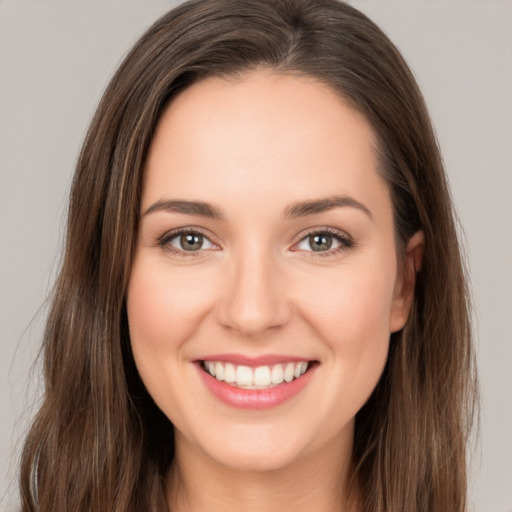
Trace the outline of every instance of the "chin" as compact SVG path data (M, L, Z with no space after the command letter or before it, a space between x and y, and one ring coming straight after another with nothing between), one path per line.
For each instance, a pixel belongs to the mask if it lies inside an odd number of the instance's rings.
M286 467L301 459L315 441L304 432L293 432L285 425L256 423L255 424L215 425L211 424L207 431L189 431L185 434L176 432L179 437L185 435L187 439L186 444L212 464L239 471L248 472L268 472L278 470Z
M187 444L194 446L196 453L200 451L210 464L218 465L227 469L249 473L256 472L262 473L278 471L289 468L322 454L329 457L334 453L343 450L351 444L353 436L353 423L348 418L340 419L341 428L328 428L299 415L292 423L284 413L278 421L267 418L267 422L253 422L229 424L226 422L210 423L208 430L192 429L188 431Z
M283 469L297 461L300 450L294 450L290 447L272 448L262 449L250 446L246 442L245 446L229 446L219 452L215 451L208 455L218 463L233 470L250 473L256 472L261 473L277 471Z

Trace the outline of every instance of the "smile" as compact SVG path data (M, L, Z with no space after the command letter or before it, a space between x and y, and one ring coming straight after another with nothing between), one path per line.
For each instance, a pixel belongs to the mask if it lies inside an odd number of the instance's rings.
M235 408L260 410L274 407L288 401L300 393L309 383L319 365L318 361L296 360L285 359L281 356L250 359L238 356L224 356L196 360L196 367L205 386L213 396L225 404Z
M202 361L202 368L218 381L223 381L234 387L242 389L251 389L256 390L269 389L285 382L289 383L303 375L308 370L309 362L289 362L285 364L265 365L253 368L245 365L237 365L228 362L226 363L218 361Z

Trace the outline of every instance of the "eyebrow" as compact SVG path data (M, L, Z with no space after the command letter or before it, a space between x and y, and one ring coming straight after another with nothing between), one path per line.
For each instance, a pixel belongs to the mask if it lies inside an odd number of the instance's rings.
M300 201L290 204L285 210L284 218L297 218L317 214L340 207L351 207L360 210L373 220L373 216L370 210L364 204L349 196L343 195L334 195L328 197L316 199ZM160 200L151 205L143 214L143 216L159 211L165 211L205 217L213 219L223 219L224 215L222 209L215 205L201 201L179 200Z
M144 212L143 216L159 211L166 211L206 217L214 219L222 219L224 216L222 210L218 207L208 203L200 201L178 200L162 200L156 202L152 205Z
M317 214L340 207L350 207L355 208L365 213L369 218L373 220L373 216L370 210L364 204L349 196L343 195L334 195L324 198L301 201L292 204L287 207L285 211L285 218L294 218Z

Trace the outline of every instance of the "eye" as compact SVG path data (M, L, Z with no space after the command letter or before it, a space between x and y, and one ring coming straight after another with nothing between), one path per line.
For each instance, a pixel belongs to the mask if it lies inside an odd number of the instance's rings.
M341 232L329 230L326 229L312 232L300 240L298 244L295 245L296 250L318 253L320 255L331 255L351 248L354 244L353 240Z
M193 255L198 252L204 250L215 249L218 247L210 241L209 238L199 231L189 229L176 231L163 235L159 241L159 245L163 248L173 253L185 256L189 253L189 255Z

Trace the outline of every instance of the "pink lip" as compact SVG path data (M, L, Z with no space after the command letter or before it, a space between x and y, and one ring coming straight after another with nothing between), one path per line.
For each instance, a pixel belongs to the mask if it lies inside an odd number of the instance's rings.
M310 381L317 366L316 364L312 365L301 377L297 378L290 382L284 382L271 388L260 390L240 389L218 380L213 377L202 368L201 364L197 363L196 366L201 377L205 385L214 396L226 404L236 408L260 410L275 407L289 400L298 394ZM290 362L290 356L285 361ZM219 361L219 359L210 359L212 360Z
M283 364L291 362L307 362L311 360L306 358L274 354L263 355L254 357L238 354L211 354L197 359L197 361L209 361L228 362L237 365L243 365L254 368L260 366L280 364Z

